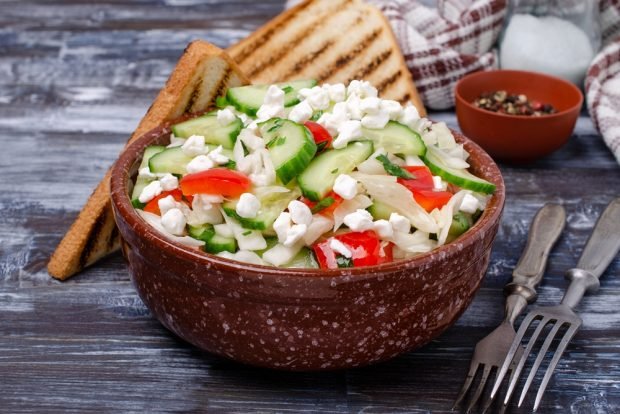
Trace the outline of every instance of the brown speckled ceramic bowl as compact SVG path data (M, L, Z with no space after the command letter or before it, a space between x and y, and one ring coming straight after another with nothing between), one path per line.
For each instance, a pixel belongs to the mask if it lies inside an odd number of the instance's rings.
M504 201L504 186L500 171L491 158L476 145L460 135L455 134L470 153L473 172L496 184L497 189L484 213L474 227L454 242L412 259L370 267L327 270L303 269L285 269L240 263L204 253L167 240L138 216L131 205L128 194L144 149L147 145L164 143L169 138L169 128L160 128L144 135L125 150L113 168L111 183L112 200L115 216L123 241L123 249L135 287L143 301L163 325L182 338L204 350L251 365L287 370L331 370L365 365L388 359L421 346L436 337L453 324L470 303L482 280L488 265L493 241L497 232Z

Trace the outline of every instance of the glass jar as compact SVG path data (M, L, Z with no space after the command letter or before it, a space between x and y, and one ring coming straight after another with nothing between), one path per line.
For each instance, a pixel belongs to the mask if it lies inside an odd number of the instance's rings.
M500 66L504 69L515 69L541 72L563 78L579 86L583 83L586 71L600 46L601 34L599 23L598 2L593 0L511 0L504 29L500 38Z

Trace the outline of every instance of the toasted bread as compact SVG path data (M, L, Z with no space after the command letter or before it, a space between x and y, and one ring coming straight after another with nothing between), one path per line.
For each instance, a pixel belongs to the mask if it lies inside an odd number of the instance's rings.
M196 41L188 46L165 85L130 138L128 144L153 128L186 113L200 112L214 106L215 99L223 94L227 88L249 83L234 61L222 50L206 42ZM75 221L56 249L48 265L48 272L57 279L64 280L119 248L120 244L109 197L109 189L110 171L108 171L91 196Z
M411 100L422 116L426 113L389 23L378 9L359 0L307 0L281 14L260 28L247 38L232 46L227 51L253 83L265 83L308 78L315 79L320 83L348 83L355 78L367 80L377 87L382 98L393 99L403 103Z

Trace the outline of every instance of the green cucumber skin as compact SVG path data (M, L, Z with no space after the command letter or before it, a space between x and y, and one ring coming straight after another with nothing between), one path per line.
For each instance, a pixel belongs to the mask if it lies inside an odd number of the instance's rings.
M215 235L215 231L212 225L208 224L201 226L188 226L188 235L196 239L201 240L207 242Z
M448 182L464 189L466 189L487 194L491 194L495 191L496 187L495 185L483 179L474 176L465 170L467 174L471 175L471 177L462 177L458 175L460 171L440 166L437 161L429 159L432 157L430 153L420 158L431 171L435 175L439 176Z
M316 153L317 149L314 139L311 133L305 126L286 119L277 118L273 118L259 125L260 130L263 137L268 144L272 139L285 138L284 144L278 145L274 145L268 148L277 176L283 184L287 184L293 179L297 177L310 163ZM269 131L274 128L275 130Z
M257 112L262 104L266 92L269 85L247 85L228 89L226 96L227 101L235 107L239 111L251 116L256 116ZM290 86L294 89L284 95L284 106L289 107L295 105L300 102L297 96L299 91L304 88L310 88L316 86L316 80L300 80L284 83L275 84L282 88ZM248 93L255 94L251 100L255 102L251 102L246 98Z
M290 262L284 265L284 267L291 268L320 268L317 261L312 250L306 247L304 247Z
M181 147L172 147L174 148L169 148L152 157L149 161L149 167L151 172L156 173L170 173L183 175L187 173L186 168L187 165L193 158L184 154Z
M387 125L381 129L376 129L362 128L362 133L364 137L374 142L376 148L382 147L387 151L394 154L412 155L423 156L426 154L426 146L420 135L415 131L405 125L395 121L389 121Z
M267 228L267 224L263 221L257 218L253 219L244 218L238 215L235 208L236 203L228 201L222 204L222 208L227 215L235 219L240 223L243 228L255 230L264 230Z
M304 196L313 201L319 201L327 195L332 190L336 177L340 174L345 174L351 172L360 163L368 158L373 153L373 145L372 141L360 141L350 143L346 148L328 150L318 155L298 177L298 183Z
M223 251L227 251L234 254L237 250L237 243L235 238L223 237L217 234L215 234L207 241L203 247L204 251L208 253L215 254L219 253Z
M389 220L391 214L396 211L389 206L376 200L373 200L373 204L367 209L371 214L375 220L381 220L379 219Z
M175 136L181 138L188 138L193 135L205 136L205 142L209 144L221 145L227 149L232 149L240 132L243 127L243 123L238 117L229 125L222 127L217 120L217 115L210 113L199 117L193 118L178 124L174 125L171 129Z
M143 177L138 176L135 183L133 188L131 197L134 208L143 209L146 203L142 203L137 199L142 191L150 181ZM149 160L155 155L159 153L164 151L166 148L162 146L153 145L148 147L144 151L143 158L139 167L139 169L146 168L149 164Z
M448 237L447 242L451 241L457 238L468 230L472 225L473 221L470 215L461 212L457 212L454 216L448 233Z

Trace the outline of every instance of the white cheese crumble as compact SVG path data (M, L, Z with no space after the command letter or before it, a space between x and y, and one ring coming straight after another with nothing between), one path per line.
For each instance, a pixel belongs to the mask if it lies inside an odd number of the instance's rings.
M243 193L240 197L235 209L237 214L241 217L246 218L256 218L261 207L260 201L254 194L250 193Z
M139 177L142 177L148 179L153 179L157 178L157 175L153 173L151 173L149 168L147 165L146 167L139 169L138 174Z
M313 111L312 106L305 100L294 106L290 113L288 119L298 123L302 123L306 121L312 117Z
M228 224L224 223L220 224L217 224L213 226L216 234L222 237L230 238L234 237L234 235L233 231Z
M286 212L282 212L274 222L273 224L273 228L277 236L280 243L283 243L286 239L288 230L291 226L291 218L290 213Z
M303 224L293 224L287 231L286 238L282 244L287 247L294 245L298 241L303 238L307 230L307 225Z
M166 173L160 178L159 179L163 191L170 191L178 188L179 184L178 178L170 173Z
M265 143L263 139L255 134L252 130L246 128L240 131L238 138L244 144L248 150L253 151L265 147Z
M174 208L177 208L177 201L175 200L173 196L169 195L165 197L158 200L158 206L160 211L160 215L163 215L170 210Z
M234 113L230 110L230 109L226 108L225 109L217 111L217 120L220 126L226 126L230 124L235 121L236 117Z
M144 187L140 194L138 198L141 203L147 203L155 197L161 194L163 190L160 182L157 180L150 183Z
M191 157L194 157L205 153L205 140L204 136L192 135L183 143L181 147L184 154Z
M346 88L344 84L340 83L337 84L329 85L327 87L328 94L331 101L336 103L344 101L346 97Z
M336 177L336 179L333 187L333 191L344 199L349 200L353 199L357 194L357 181L349 175L345 174L341 174Z
M383 99L380 103L380 108L381 112L385 113L389 116L390 120L395 120L399 119L402 114L403 109L399 102L393 100Z
M303 224L309 226L312 222L313 216L311 211L309 207L304 203L297 200L293 200L288 204L288 208L292 222L296 224Z
M209 152L208 157L216 164L220 165L225 164L229 161L228 157L222 154L223 148L220 144L218 147Z
M338 253L347 258L351 258L352 257L352 253L350 249L345 245L337 239L332 237L329 241L329 246L334 252Z
M389 221L394 231L404 233L409 233L411 226L409 219L393 211L390 216Z
M384 128L387 124L389 122L390 118L387 112L380 111L373 114L367 114L362 117L361 124L363 127L371 129L380 129Z
M330 104L330 100L329 93L320 86L315 86L309 90L311 91L307 92L307 96L305 99L314 110L326 110Z
M437 176L432 176L434 189L436 191L440 191L444 190L444 185L442 180L441 177Z
M346 215L343 220L344 224L350 229L354 231L364 231L369 230L373 228L373 218L371 214L367 211L362 209L358 209L354 212Z
M198 155L189 162L186 167L186 171L191 174L191 173L195 173L203 171L208 170L214 167L214 162L208 156L204 155Z
M178 236L183 235L185 228L186 224L186 220L185 216L181 210L177 208L172 208L163 215L161 219L161 223L165 230L171 234Z
M284 116L284 100L285 92L276 85L270 85L266 92L263 103L257 112L257 118L261 121L265 121L271 118Z
M394 231L390 222L384 219L376 220L373 224L373 228L380 238L384 238L383 239L392 237L394 233Z
M401 123L411 128L414 128L416 123L420 118L419 113L416 107L412 104L409 101L402 110L400 115L397 120Z
M343 148L350 142L362 137L361 122L356 120L349 120L340 125L338 131L338 135L332 144L335 149Z
M459 210L465 213L472 214L474 214L479 208L479 202L477 198L468 193L464 197L459 208Z

